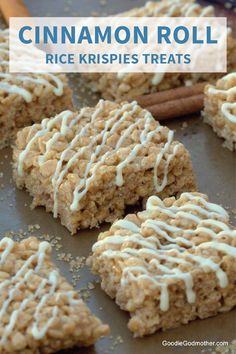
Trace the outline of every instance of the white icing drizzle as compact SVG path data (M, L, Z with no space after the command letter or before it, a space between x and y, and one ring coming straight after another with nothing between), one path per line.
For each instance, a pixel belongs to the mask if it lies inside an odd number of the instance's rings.
M18 165L18 174L23 177L23 173L24 161L27 155L38 138L49 132L61 119L62 123L62 126L60 130L60 136L65 135L68 130L66 130L65 126L68 119L73 113L70 111L64 111L62 112L51 119L46 118L42 120L41 125L42 129L38 130L37 132L27 144L24 150L19 154ZM57 138L53 137L49 140L48 147L47 146L46 149L45 156L40 156L39 161L40 164L43 163L46 158L50 145L52 148L54 141L60 137L57 134L56 137ZM31 134L34 128L34 126L32 126L29 134ZM68 129L72 127L73 123L68 127ZM79 116L78 119L80 118Z
M231 72L233 73L230 73L226 75L219 80L221 80L226 82L232 79L232 78L236 79L236 72Z
M140 134L140 139L141 143L136 145L135 146L132 150L130 154L126 157L126 159L121 162L117 167L116 184L118 186L122 186L124 183L123 175L122 172L125 166L126 166L131 162L134 160L138 153L141 149L146 143L150 142L153 137L154 136L162 130L162 126L158 126L155 130L148 133L147 132L149 129L149 121L148 121L143 132L143 139L141 135ZM131 128L135 125L134 124L130 126ZM127 132L127 137L129 134L129 132Z
M27 103L31 102L32 98L32 94L30 92L23 88L15 85L13 84L9 84L4 82L0 82L0 91L8 92L9 93L21 95Z
M218 243L220 242L210 241L212 242L207 242L200 245L198 246L201 248L212 248L216 250L220 251L229 255L233 257L236 257L236 248L225 243L222 242ZM236 237L236 232L234 232L234 237Z
M202 17L212 16L214 13L214 8L213 6L209 6L202 8L201 7L199 4L194 3L192 4L186 4L183 8L182 10L185 17L190 17L195 16L195 12L197 11L197 13L200 11L199 15L197 16Z
M219 94L223 95L226 101L221 106L221 111L224 117L230 121L232 123L236 124L236 115L230 112L230 110L236 109L236 100L235 96L233 99L233 95L236 95L236 72L225 75L221 80L222 81L227 83L228 81L233 80L235 81L234 86L225 89L221 89L216 87L212 87L210 86L207 91L211 94ZM230 101L233 100L233 102Z
M138 128L140 129L139 138L141 142L133 145L127 155L123 157L116 167L116 175L114 183L120 188L124 183L123 171L126 166L134 161L140 150L153 140L164 128L159 125L154 129L151 127L154 120L150 113L146 111L143 117L138 117L134 122L129 119L134 114L140 109L136 102L128 103L110 113L110 116L106 119L104 128L96 134L89 136L90 140L88 144L80 148L77 147L79 141L84 137L88 137L89 130L96 126L97 119L105 108L105 101L100 100L93 113L90 120L87 119L82 127L71 139L67 147L61 154L59 158L53 175L51 181L53 189L54 206L53 211L55 218L58 214L58 192L61 185L70 168L82 158L85 153L91 154L79 183L75 187L73 193L73 199L70 208L73 212L79 209L81 200L87 193L91 184L96 177L97 170L106 160L110 156L125 146L126 140L131 136L133 131ZM41 124L41 128L33 135L34 125L28 134L31 138L24 149L19 155L18 160L18 174L23 177L24 165L25 159L30 152L38 138L44 136L48 133L51 133L50 139L46 143L46 150L38 159L40 167L46 161L49 153L55 144L62 136L66 136L77 123L86 116L87 109L83 108L79 114L73 116L69 110L61 113L51 120L44 119ZM154 170L154 185L158 193L164 189L168 181L169 164L176 154L180 143L175 144L171 152L171 145L173 141L173 131L168 131L167 142L164 141L156 160ZM112 148L107 145L107 140L120 129L122 123L126 123L115 146ZM163 158L164 164L164 169L161 179L157 177L159 165ZM59 132L52 131L56 123L61 124ZM165 161L164 154L169 154ZM68 159L68 152L71 155ZM74 149L73 155L71 153Z
M163 311L167 311L169 307L169 296L168 287L166 283L163 283L163 285L161 287L160 305L160 309Z
M16 94L22 96L24 100L28 103L32 101L33 96L31 92L27 89L20 85L16 84L16 81L23 84L28 82L32 82L36 85L44 85L42 86L53 88L53 91L56 96L60 96L63 94L63 90L64 84L60 77L50 73L44 74L28 74L24 75L12 74L8 72L9 60L9 46L8 42L9 32L7 31L1 31L1 36L3 36L5 42L0 42L0 56L2 53L2 58L0 58L0 69L2 65L7 72L0 72L0 91L2 91L11 94ZM55 85L51 83L54 81Z
M95 148L95 152L91 154L91 158L88 164L83 178L80 183L76 188L74 192L74 199L71 205L71 210L76 211L78 208L79 202L82 198L87 192L89 186L96 176L96 172L98 168L105 160L109 155L117 151L122 145L126 139L130 134L143 120L142 118L138 119L135 123L131 124L123 133L116 144L115 149L111 151L106 152L96 163L93 167L91 177L87 178L89 172L92 166L92 164L98 156L104 146L106 142L108 137L113 134L120 125L121 122L131 114L135 113L135 112L138 107L136 103L137 102L133 102L131 112L124 112L123 108L116 113L116 115L107 121L104 130L100 134L102 138L102 143ZM120 163L116 168L117 172L117 176L119 175L121 177L122 170L125 165L128 159L130 163L134 158L137 152L137 148L138 144L133 149L126 159L125 158L124 163L120 168ZM146 113L147 123L149 125L150 114L149 112ZM119 181L116 177L116 185L120 186L123 185L123 180L119 185ZM121 112L123 115L117 122L117 119L119 116ZM82 186L85 186L84 190L80 191ZM108 132L109 127L112 129ZM144 130L146 130L146 126ZM94 137L95 139L98 137Z
M8 66L9 64L9 62L5 60L1 60L0 63L1 66Z
M173 140L174 133L170 130L168 133L168 137L167 141L164 146L161 150L157 157L155 164L154 171L154 185L156 189L157 192L161 192L163 190L167 183L167 179L168 171L170 163L173 159L177 152L179 147L179 144L178 144L174 146L172 154L169 154L165 165L163 177L162 181L159 184L158 181L157 173L159 165L164 156L164 154L168 151Z
M80 201L82 197L86 194L90 184L95 177L96 172L98 167L103 163L110 153L109 151L102 155L101 159L92 167L92 163L96 160L101 150L104 146L109 134L113 134L119 126L129 115L134 113L138 107L135 102L131 106L132 110L127 112L125 111L130 107L128 104L123 106L118 112L106 122L105 127L101 132L92 138L89 145L78 150L68 162L64 166L61 171L62 162L66 153L73 147L74 147L78 140L86 134L87 130L91 127L91 123L95 122L98 115L103 111L104 107L104 102L105 101L101 100L97 108L92 115L91 122L88 122L74 138L65 151L63 152L59 161L54 175L52 181L54 189L54 216L57 217L57 209L58 205L57 194L59 186L68 170L78 159L87 150L91 150L95 145L95 151L91 155L90 160L86 168L83 178L80 182L76 187L73 194L74 197L71 206L71 210L77 210ZM116 146L115 150L117 150L119 146L120 141L124 140L123 136L121 136ZM96 146L97 141L101 138L102 140L102 144ZM88 179L89 170L92 170L92 174ZM117 121L120 114L122 114L121 118ZM80 191L84 186L84 188L80 193ZM107 131L111 128L110 132Z
M177 208L178 207L173 206L169 208L166 208L163 202L160 198L156 196L152 196L148 199L146 207L146 210L150 211L153 210L157 210L167 214L167 215L171 217L175 217L175 212L179 210L191 209L203 214L207 215L211 217L220 217L220 216L224 218L229 219L229 216L225 209L223 208L219 205L212 203L209 202L205 199L199 195L198 195L191 193L186 192L181 194L181 198L186 198L190 201L194 201L199 202L203 205L202 206L190 204L183 205Z
M121 80L127 75L127 72L122 71L118 71L120 72L117 72L117 78Z
M160 84L163 79L165 75L165 73L155 73L153 76L152 80L152 84L156 86Z
M117 228L121 227L121 228L129 230L135 233L138 232L139 232L140 228L134 223L130 221L124 219L122 220L118 220L114 223L113 223L112 227L119 227Z
M52 271L49 275L48 283L51 285L49 292L44 295L43 296L40 301L38 305L34 314L34 322L32 328L32 333L35 339L42 339L45 335L48 329L51 325L56 317L58 313L58 307L54 306L52 313L52 317L49 320L45 325L45 326L40 329L38 327L38 318L40 318L40 313L43 308L50 297L52 297L55 293L57 287L58 281L58 272L56 271Z
M236 93L236 86L225 90L221 89L219 89L211 87L208 90L208 92L212 94L216 94L219 93L224 95L227 96L227 95Z
M70 111L64 111L63 113L56 116L54 122L55 122L61 119L61 124L60 131L53 134L51 139L49 139L46 143L46 150L44 154L45 155L40 156L39 159L39 164L42 165L46 161L48 154L52 148L55 143L61 138L59 137L65 136L68 132L78 121L81 117L82 116L77 116L75 120L74 118L71 123L68 126L68 119L74 114ZM46 132L48 132L50 128L49 121L48 121L46 126L45 128ZM22 167L21 165L21 169L22 171Z
M178 16L190 17L201 16L210 16L214 15L214 7L212 6L202 7L198 4L196 4L193 2L186 3L186 1L178 0L170 0L160 3L158 3L150 1L147 2L144 7L150 13L142 13L143 16L156 16L161 14L163 16L169 17L174 16L176 11L180 13ZM133 16L136 15L137 10L141 10L144 8L140 8L135 11L134 9L135 13L134 12Z
M223 288L227 287L228 283L228 279L227 275L220 267L220 266L213 261L211 259L189 253L188 255L187 253L187 257L192 259L193 261L197 262L203 267L207 267L211 269L215 272L219 282L220 287Z
M57 296L57 298L65 295L70 305L80 304L82 300L73 298L73 292L64 292L58 291L56 292L58 284L58 275L57 271L53 270L49 273L48 280L44 275L35 292L30 294L20 303L18 308L11 312L7 325L4 319L4 330L0 340L0 344L6 342L7 338L11 334L20 315L32 301L38 302L35 309L35 313L33 315L33 321L31 333L34 338L39 340L43 338L54 321L58 313L57 305L53 307L51 316L41 329L39 328L40 314L50 297ZM51 250L50 244L46 242L41 242L39 245L38 251L27 259L25 261L21 267L14 276L0 283L0 290L7 289L7 296L0 309L0 323L2 322L5 315L18 290L23 286L26 286L31 281L31 277L35 274L40 275L43 268L46 253ZM1 249L5 247L4 251L0 253L0 265L7 261L7 257L10 255L15 243L9 238L5 237L0 242L0 247ZM48 290L48 285L51 288ZM32 266L36 263L35 267Z
M138 214L139 220L143 220L140 226L126 218L115 222L111 228L112 234L98 241L93 245L92 250L98 257L119 258L125 262L132 256L138 259L138 266L123 265L120 283L123 287L130 281L147 281L150 285L160 289L160 310L165 311L170 310L168 285L172 279L180 279L185 284L186 298L190 304L195 302L196 298L191 270L197 265L204 271L213 271L217 277L219 286L223 288L228 287L228 278L222 267L207 255L201 253L201 249L215 249L236 258L236 248L224 242L225 237L231 239L236 238L236 230L232 230L227 223L229 219L228 213L220 206L209 202L201 195L196 193L182 193L180 200L185 201L180 206L177 201L167 208L164 203L159 197L155 196L150 197L147 202L146 210ZM199 233L208 237L201 244L195 244ZM178 217L182 225L186 225L184 221L188 221L189 229L185 226L175 226L175 221ZM157 220L160 213L167 215L168 219ZM188 270L183 271L178 267L182 264L188 266ZM146 234L147 228L153 230L151 237Z
M230 122L235 123L236 123L236 115L231 113L229 110L236 109L236 101L235 103L225 102L224 104L223 102L223 106L222 104L221 110L223 114ZM236 89L235 87L235 91L236 93Z
M3 252L0 252L0 265L3 264L10 253L12 249L14 246L14 241L9 238L6 238L6 237L1 240L0 245L1 247L4 244L8 245L7 246Z

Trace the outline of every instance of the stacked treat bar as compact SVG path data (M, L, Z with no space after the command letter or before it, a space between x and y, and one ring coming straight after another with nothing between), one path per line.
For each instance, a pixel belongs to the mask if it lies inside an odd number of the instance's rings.
M51 247L47 242L39 242L36 238L32 237L17 243L6 237L0 241L0 350L1 354L21 354L54 353L59 350L82 345L88 346L94 343L101 336L108 334L110 328L103 324L92 314L83 301L79 298L77 293L59 273L56 267L50 259Z
M215 204L209 203L206 196L198 193L182 193L179 199L169 198L162 200L154 195L148 199L146 209L136 215L132 214L114 223L109 230L99 235L98 240L92 248L93 254L88 260L88 264L92 267L92 271L101 277L101 285L108 295L115 299L117 304L124 310L128 311L131 317L128 326L135 336L141 336L152 333L159 329L166 329L176 327L198 318L205 318L230 309L236 305L235 289L236 273L236 231L229 223L229 216L223 208Z
M214 131L221 137L225 139L224 146L228 148L233 151L236 149L236 72L228 74L218 81L215 86L209 84L205 89L205 101L203 115L205 121L212 126Z
M158 74L146 73L96 73L92 74L84 74L85 80L93 91L100 93L103 98L108 99L114 99L119 101L128 98L126 97L133 98L148 93L158 91L167 90L175 87L194 84L194 83L205 80L214 82L219 75L215 74L185 73L156 73ZM204 17L214 16L214 7L212 6L202 7L193 0L163 0L159 2L147 2L146 5L140 8L136 8L127 12L117 15L125 17L132 16L138 17L142 16L155 17L169 17L167 16L176 17L195 17L206 16ZM227 46L227 52L228 72L235 71L236 69L236 63L235 59L236 55L236 41L232 36L229 28Z
M17 74L9 73L9 53L8 30L4 30L0 32L0 148L9 144L19 128L32 124L34 122L39 122L42 118L54 115L65 109L72 108L72 100L71 93L66 76L61 74Z
M141 108L136 102L119 104L101 100L94 108L85 107L77 113L69 111L62 112L53 119L45 119L40 123L24 129L18 133L14 154L14 175L18 188L26 187L34 199L33 206L44 205L48 211L53 211L55 217L60 216L62 223L74 234L78 228L94 227L105 221L110 222L123 215L126 206L135 204L153 194L157 194L163 198L168 196L177 195L183 191L192 191L196 188L189 154L182 144L173 140L173 132L166 127L161 126L152 116L149 112Z

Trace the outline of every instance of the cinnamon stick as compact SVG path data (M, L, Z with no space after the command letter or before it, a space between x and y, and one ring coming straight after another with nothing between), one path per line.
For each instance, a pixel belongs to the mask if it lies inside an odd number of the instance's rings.
M203 108L204 96L203 94L199 94L193 96L171 100L170 101L157 104L148 107L144 107L151 112L154 117L160 121L174 118L185 115L191 114L199 111Z
M7 23L8 25L11 17L30 17L30 14L27 8L22 0L0 0L0 8L4 18Z
M204 82L202 83L194 84L193 86L189 86L181 87L164 91L157 92L150 94L136 97L135 99L138 103L138 104L144 108L154 105L158 104L172 100L180 99L184 97L189 97L200 94L204 92L204 87L208 83Z

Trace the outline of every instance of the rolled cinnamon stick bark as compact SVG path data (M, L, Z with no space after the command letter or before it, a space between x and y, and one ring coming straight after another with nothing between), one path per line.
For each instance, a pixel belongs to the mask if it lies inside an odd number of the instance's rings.
M136 100L140 106L144 107L143 108L161 103L166 102L171 100L180 99L184 97L189 97L194 96L200 94L204 92L204 88L207 83L203 82L204 83L199 83L192 86L188 86L182 87L177 88L164 91L156 92L152 94L145 95L136 97L134 100Z
M21 0L0 0L0 8L4 18L6 21L8 25L11 17L30 17L30 14L23 1Z
M203 94L200 94L189 97L177 99L162 103L146 107L147 110L151 112L154 117L158 120L165 120L174 118L194 113L199 111L203 108L204 96Z

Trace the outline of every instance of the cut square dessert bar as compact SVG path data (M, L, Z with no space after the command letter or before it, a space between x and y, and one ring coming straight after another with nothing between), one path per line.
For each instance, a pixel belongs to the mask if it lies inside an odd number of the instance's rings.
M18 187L25 187L34 198L33 206L44 205L48 211L53 211L55 217L60 216L62 223L74 234L78 228L94 227L105 221L110 222L123 215L126 205L132 205L153 194L157 194L163 198L168 196L177 195L183 191L195 190L195 179L193 175L191 160L188 152L182 144L173 140L173 132L166 127L160 125L149 112L141 108L136 102L119 104L101 100L94 108L86 107L75 113L68 111L63 112L52 119L44 119L41 123L25 128L18 133L16 144L14 148L14 176Z
M46 242L39 242L34 236L17 243L6 237L0 241L0 353L5 354L23 354L54 353L60 350L78 346L87 346L92 344L101 336L108 334L109 327L101 323L90 311L84 302L79 298L78 294L73 288L60 274L50 258L51 248L50 244Z
M39 122L43 117L52 116L63 110L72 108L72 97L66 76L62 74L25 74L9 73L9 34L8 30L0 30L0 149L8 145L18 129L31 124L34 122Z
M110 297L114 298L120 308L129 312L131 317L128 326L135 336L141 336L152 333L160 329L173 328L199 318L203 319L231 309L236 305L236 230L229 223L229 217L227 213L221 206L208 202L207 196L199 193L184 193L177 199L173 197L162 200L158 196L153 196L148 199L145 210L136 214L131 214L122 219L115 222L108 231L99 234L97 243L93 244L92 255L88 260L93 272L101 277L101 286Z
M225 139L225 141L223 145L233 151L236 149L236 72L228 74L218 81L215 86L211 85L206 86L205 90L204 109L203 113L204 121L212 126L217 135Z
M181 86L190 85L202 81L214 81L224 74L210 73L155 73L157 74L149 73L92 73L88 74L84 74L85 81L92 90L99 93L104 99L114 99L119 101L130 98L135 98L140 95L153 92L165 90ZM203 7L193 0L162 0L157 2L149 1L142 7L133 9L116 16L129 17L129 16L136 17L206 17L215 16L213 6ZM227 43L227 72L236 71L236 64L235 60L236 54L236 40L233 38L231 29L229 29Z

